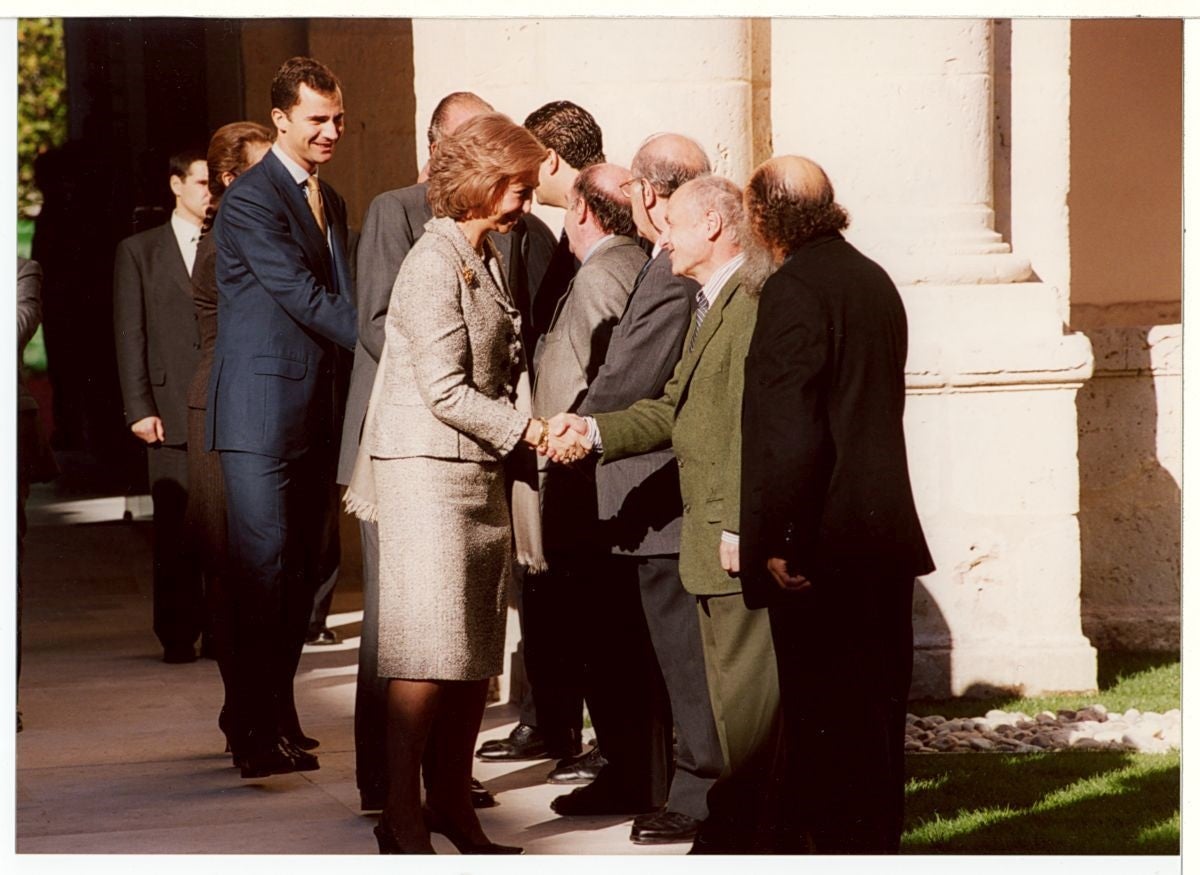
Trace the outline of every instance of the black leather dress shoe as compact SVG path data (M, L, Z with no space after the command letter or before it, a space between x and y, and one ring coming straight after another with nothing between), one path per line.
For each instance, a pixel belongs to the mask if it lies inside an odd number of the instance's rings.
M556 797L551 803L550 808L557 814L564 816L614 815L637 815L653 810L653 806L633 800L623 798L602 790L597 790L595 784L574 789L571 793Z
M341 640L339 635L334 631L325 626L309 629L305 642L306 645L319 646L327 646L339 644Z
M320 744L319 740L305 735L301 730L294 733L284 734L283 737L287 742L303 751L310 751L316 749Z
M571 757L559 761L555 769L550 772L546 779L548 783L565 785L576 784L587 784L594 780L607 761L600 752L598 747L592 747L588 752L576 757Z
M695 839L698 831L699 821L685 814L664 810L638 816L634 820L631 830L630 839L633 843L646 845L691 842Z
M546 743L537 728L520 722L507 738L486 743L477 750L476 755L480 759L492 761L542 759L550 756Z
M163 662L170 664L183 664L197 661L197 656L194 645L172 645L164 648Z
M477 809L494 807L498 804L492 794L476 779L472 778L470 782L470 793L472 806Z
M241 777L245 779L260 778L275 774L282 774L299 771L314 771L320 769L317 757L298 748L280 737L265 748L248 751L235 758L240 768Z

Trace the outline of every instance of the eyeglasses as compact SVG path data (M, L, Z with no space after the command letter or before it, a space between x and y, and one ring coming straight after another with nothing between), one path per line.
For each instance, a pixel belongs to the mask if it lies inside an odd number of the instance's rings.
M635 185L640 189L644 185L645 181L644 177L633 177L620 184L619 188L626 197L632 197L632 190Z

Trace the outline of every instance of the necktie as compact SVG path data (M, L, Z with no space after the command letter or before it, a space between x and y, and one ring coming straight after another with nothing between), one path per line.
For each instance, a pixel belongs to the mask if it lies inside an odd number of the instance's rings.
M320 229L323 235L326 233L326 223L323 205L323 200L321 194L318 180L316 176L309 176L306 181L307 198L309 206Z
M652 258L646 261L643 265L636 277L632 289L636 290L641 283L644 277L648 271L654 259Z
M688 351L692 350L699 335L700 329L709 308L709 301L702 288L696 292L697 304L695 315L695 328L689 344Z
M197 229L188 239L188 244L184 253L184 258L189 276L193 273L200 232Z

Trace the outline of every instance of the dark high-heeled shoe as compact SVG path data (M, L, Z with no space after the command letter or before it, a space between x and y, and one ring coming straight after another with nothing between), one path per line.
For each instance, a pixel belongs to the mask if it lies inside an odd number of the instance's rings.
M433 854L437 852L430 846L428 850L408 850L404 848L382 817L378 824L374 827L373 831L378 843L380 855L395 854Z
M478 843L471 840L461 833L452 825L441 820L427 805L423 810L423 816L430 831L439 833L446 837L461 854L486 854L493 855L508 854L524 854L523 847L502 845L489 841Z

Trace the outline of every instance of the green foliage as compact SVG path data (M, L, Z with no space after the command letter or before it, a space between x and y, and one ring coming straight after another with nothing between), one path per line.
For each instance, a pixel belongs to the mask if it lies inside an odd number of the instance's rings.
M36 18L18 20L18 205L18 215L35 214L41 203L41 196L34 184L34 162L38 154L65 142L67 131L66 75L63 27L62 19Z
M1065 752L1019 755L971 754L937 754L906 757L906 827L901 851L911 854L1178 854L1180 849L1180 757L1177 751L1163 755L1114 752Z
M1060 709L1077 710L1092 704L1103 704L1110 713L1121 713L1131 708L1161 713L1181 706L1181 687L1179 653L1136 653L1100 652L1098 663L1099 692L1091 693L1068 693L1035 697L993 696L986 698L966 698L915 700L909 703L909 711L919 716L938 714L949 718L981 716L991 709L1000 709L1009 712L1019 711L1031 716L1043 710L1056 711Z

